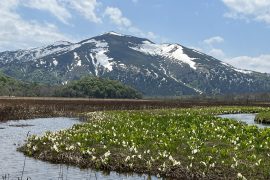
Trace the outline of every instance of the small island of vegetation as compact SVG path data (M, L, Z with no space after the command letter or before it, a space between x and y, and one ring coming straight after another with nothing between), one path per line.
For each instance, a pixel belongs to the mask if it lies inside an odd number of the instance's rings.
M259 123L270 124L270 111L266 112L262 112L257 114L255 118L255 121Z
M162 110L124 111L91 112L85 114L88 119L86 123L75 125L70 129L52 133L48 132L42 136L31 136L26 143L20 150L29 156L55 163L62 163L71 164L85 168L95 168L101 170L112 170L122 172L133 172L154 174L158 176L167 177L178 179L269 179L270 158L269 154L270 148L270 128L261 129L256 126L250 126L234 120L218 118L215 114L234 113L267 112L270 108L250 107L214 107L209 108L170 109Z

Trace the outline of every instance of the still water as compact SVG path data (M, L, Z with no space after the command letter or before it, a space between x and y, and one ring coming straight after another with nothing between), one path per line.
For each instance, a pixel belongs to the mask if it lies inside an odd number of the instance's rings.
M264 124L258 123L254 121L256 114L225 114L221 115L218 115L218 117L233 119L234 119L238 121L244 122L249 125L255 125L259 127L260 128L270 127L270 125L268 124Z
M33 180L55 180L59 179L68 180L90 180L94 179L117 180L122 180L126 179L130 180L147 179L148 175L141 175L131 174L133 175L120 174L113 172L107 174L97 171L89 169L80 169L76 167L49 163L38 160L32 158L26 157L21 153L16 150L19 146L23 144L28 132L31 132L28 134L34 134L41 135L47 131L56 131L62 129L68 128L77 123L81 123L77 119L67 118L63 118L41 118L39 119L27 120L9 121L4 123L0 123L0 178L4 180L3 176L6 176L6 180L17 180L22 177L22 173L23 171L23 180L25 180L29 177ZM150 179L156 179L158 178L152 177Z

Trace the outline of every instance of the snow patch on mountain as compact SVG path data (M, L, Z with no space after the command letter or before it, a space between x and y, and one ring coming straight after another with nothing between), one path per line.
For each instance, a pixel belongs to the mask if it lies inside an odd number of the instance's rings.
M246 74L251 74L252 72L252 71L240 69L237 68L233 68L235 71Z
M82 64L81 60L80 59L77 63L77 66L81 66Z
M247 70L236 68L229 64L224 62L222 62L220 63L238 72L246 74L250 74L254 72L251 72L253 71Z
M117 33L113 31L109 32L104 34L106 34L118 36L125 36L125 35L118 33Z
M77 52L72 53L74 54L74 59L76 62L76 66L82 66L82 63L80 57L77 53Z
M40 60L40 64L42 65L46 64L46 61Z
M229 64L221 61L220 63L226 66L231 67L233 67Z
M90 39L87 43L94 43L96 48L94 48L91 50L92 54L91 52L90 56L93 61L93 63L95 66L97 70L98 65L100 65L107 69L107 70L112 71L113 67L113 62L110 62L114 59L108 57L107 54L109 52L108 47L108 43L104 41L99 41L94 39ZM95 58L96 62L94 60Z
M192 68L196 70L196 64L193 60L197 58L191 58L186 54L183 51L183 47L177 44L156 44L152 43L149 41L144 41L142 42L144 43L134 47L130 46L129 48L141 52L145 54L148 54L152 56L161 56L166 57L170 59L176 60L187 64Z
M77 60L75 59L80 59L80 58L77 53L77 52L72 53L74 54L74 59Z
M6 63L16 60L23 62L35 61L38 59L40 59L53 54L56 55L60 55L64 53L68 52L80 47L81 46L80 44L64 43L64 44L59 42L49 46L42 47L24 50L15 51L14 53L5 53L0 59L2 61L6 59L7 59Z
M57 66L58 65L58 61L54 58L53 57L53 62L54 66Z

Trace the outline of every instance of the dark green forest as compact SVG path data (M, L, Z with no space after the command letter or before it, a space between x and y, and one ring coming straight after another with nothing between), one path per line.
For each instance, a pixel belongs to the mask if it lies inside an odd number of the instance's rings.
M142 98L142 94L133 88L125 85L118 81L88 76L83 77L79 80L70 81L65 85L54 85L42 84L27 82L23 82L7 76L0 73L0 96L14 96L49 97L77 97L100 98Z
M56 96L67 97L81 97L100 98L140 98L142 97L141 93L140 93L134 89L128 86L124 85L118 81L88 76L84 77L79 80L73 81L64 86L59 87L56 92Z

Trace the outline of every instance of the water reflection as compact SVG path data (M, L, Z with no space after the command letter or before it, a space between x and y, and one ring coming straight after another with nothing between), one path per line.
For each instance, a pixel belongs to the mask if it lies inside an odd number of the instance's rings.
M22 176L23 168L24 167L23 179L27 179L28 176L33 180L37 179L40 180L53 180L57 179L66 180L81 180L104 179L106 180L119 179L135 180L140 179L146 179L149 177L146 175L139 175L121 174L114 172L106 173L89 169L82 169L75 167L70 167L65 165L53 164L45 162L31 158L26 157L21 153L16 151L17 147L23 144L26 137L27 133L40 135L46 131L55 131L71 127L74 123L80 123L77 119L67 118L44 118L40 119L26 120L13 121L9 121L4 123L0 123L0 177L5 176L10 180L17 179ZM156 179L158 178L152 177L150 179ZM23 166L25 161L25 167Z

